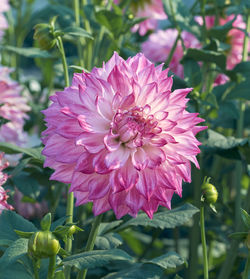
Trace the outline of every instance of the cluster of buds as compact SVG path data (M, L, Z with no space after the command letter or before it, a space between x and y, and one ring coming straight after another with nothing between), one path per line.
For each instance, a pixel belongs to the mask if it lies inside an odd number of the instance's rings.
M15 231L20 237L29 239L28 244L28 254L31 258L35 260L39 260L45 258L50 258L54 256L59 255L63 257L69 255L62 247L61 249L60 240L67 241L67 239L72 238L74 233L78 232L83 230L78 227L73 223L62 226L58 226L54 231L50 231L51 227L51 213L47 213L41 221L40 225L42 230L34 232L26 232L15 230Z

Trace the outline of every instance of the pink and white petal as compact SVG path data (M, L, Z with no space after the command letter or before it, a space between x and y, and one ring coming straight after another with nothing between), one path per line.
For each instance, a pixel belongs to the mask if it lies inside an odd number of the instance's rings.
M99 133L94 133L82 132L76 139L76 145L80 145L85 147L90 153L97 153L101 151L101 150L105 148L103 143L104 135Z
M110 152L106 155L105 159L105 163L108 169L112 170L120 168L124 166L124 165L127 161L130 155L130 151L129 149L122 146L120 146L120 148L112 152Z
M82 155L78 158L77 163L75 169L77 172L81 172L85 174L89 174L94 173L93 160L93 159L95 155L90 153L86 151L81 154Z

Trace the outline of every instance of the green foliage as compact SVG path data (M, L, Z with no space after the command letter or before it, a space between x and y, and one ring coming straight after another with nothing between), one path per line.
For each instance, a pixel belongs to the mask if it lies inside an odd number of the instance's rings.
M23 217L12 211L3 211L0 215L0 228L1 226L0 235L0 239L11 240L9 241L14 241L18 239L18 235L16 234L14 230L18 230L22 231L27 232L37 231L37 229L34 225L34 224L23 218Z
M27 48L23 47L22 48L11 46L5 46L3 47L1 46L2 49L19 55L22 56L29 58L53 58L53 55L44 50L42 50L38 48L31 47Z
M112 249L108 250L98 250L87 252L85 252L67 257L62 262L64 266L73 266L80 270L82 269L86 269L100 267L116 261L125 261L125 262L129 261L129 262L133 260L134 259L125 252L125 251L118 249Z
M164 229L165 228L174 228L178 226L182 225L188 222L193 216L193 215L199 211L198 209L190 204L186 204L184 205L169 211L166 211L154 214L154 217L151 221L146 214L139 214L137 218L133 218L121 225L118 229L119 231L127 228L131 226L147 226L151 227Z

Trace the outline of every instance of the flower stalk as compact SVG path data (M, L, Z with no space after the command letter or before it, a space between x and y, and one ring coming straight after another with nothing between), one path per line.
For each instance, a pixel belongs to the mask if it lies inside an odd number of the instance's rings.
M58 36L57 38L58 48L61 55L62 62L63 66L65 82L66 87L70 86L69 85L69 77L67 64L64 48L61 36Z
M51 257L50 256L49 263L49 267L48 272L47 279L53 279L54 277L56 266L56 255L55 255Z
M250 250L248 250L248 256L245 267L243 274L243 279L247 279L250 277L248 276L250 273Z
M208 265L207 248L206 243L205 228L204 211L204 206L202 203L200 210L200 220L201 238L202 243L203 259L204 277L204 279L209 279L208 269Z
M86 246L85 251L92 251L94 247L95 241L96 238L98 233L99 227L101 223L103 216L102 214L96 217L92 226ZM87 274L87 269L84 269L78 273L77 279L85 279Z

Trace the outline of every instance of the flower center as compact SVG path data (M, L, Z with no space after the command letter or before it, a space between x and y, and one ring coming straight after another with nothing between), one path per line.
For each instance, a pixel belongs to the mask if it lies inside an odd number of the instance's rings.
M117 139L128 146L132 144L133 147L137 146L136 147L144 145L147 142L156 134L160 133L161 129L157 126L158 122L150 112L150 108L147 104L145 107L135 107L130 110L126 111L120 111L118 110L115 116L112 129L113 133L118 135Z

